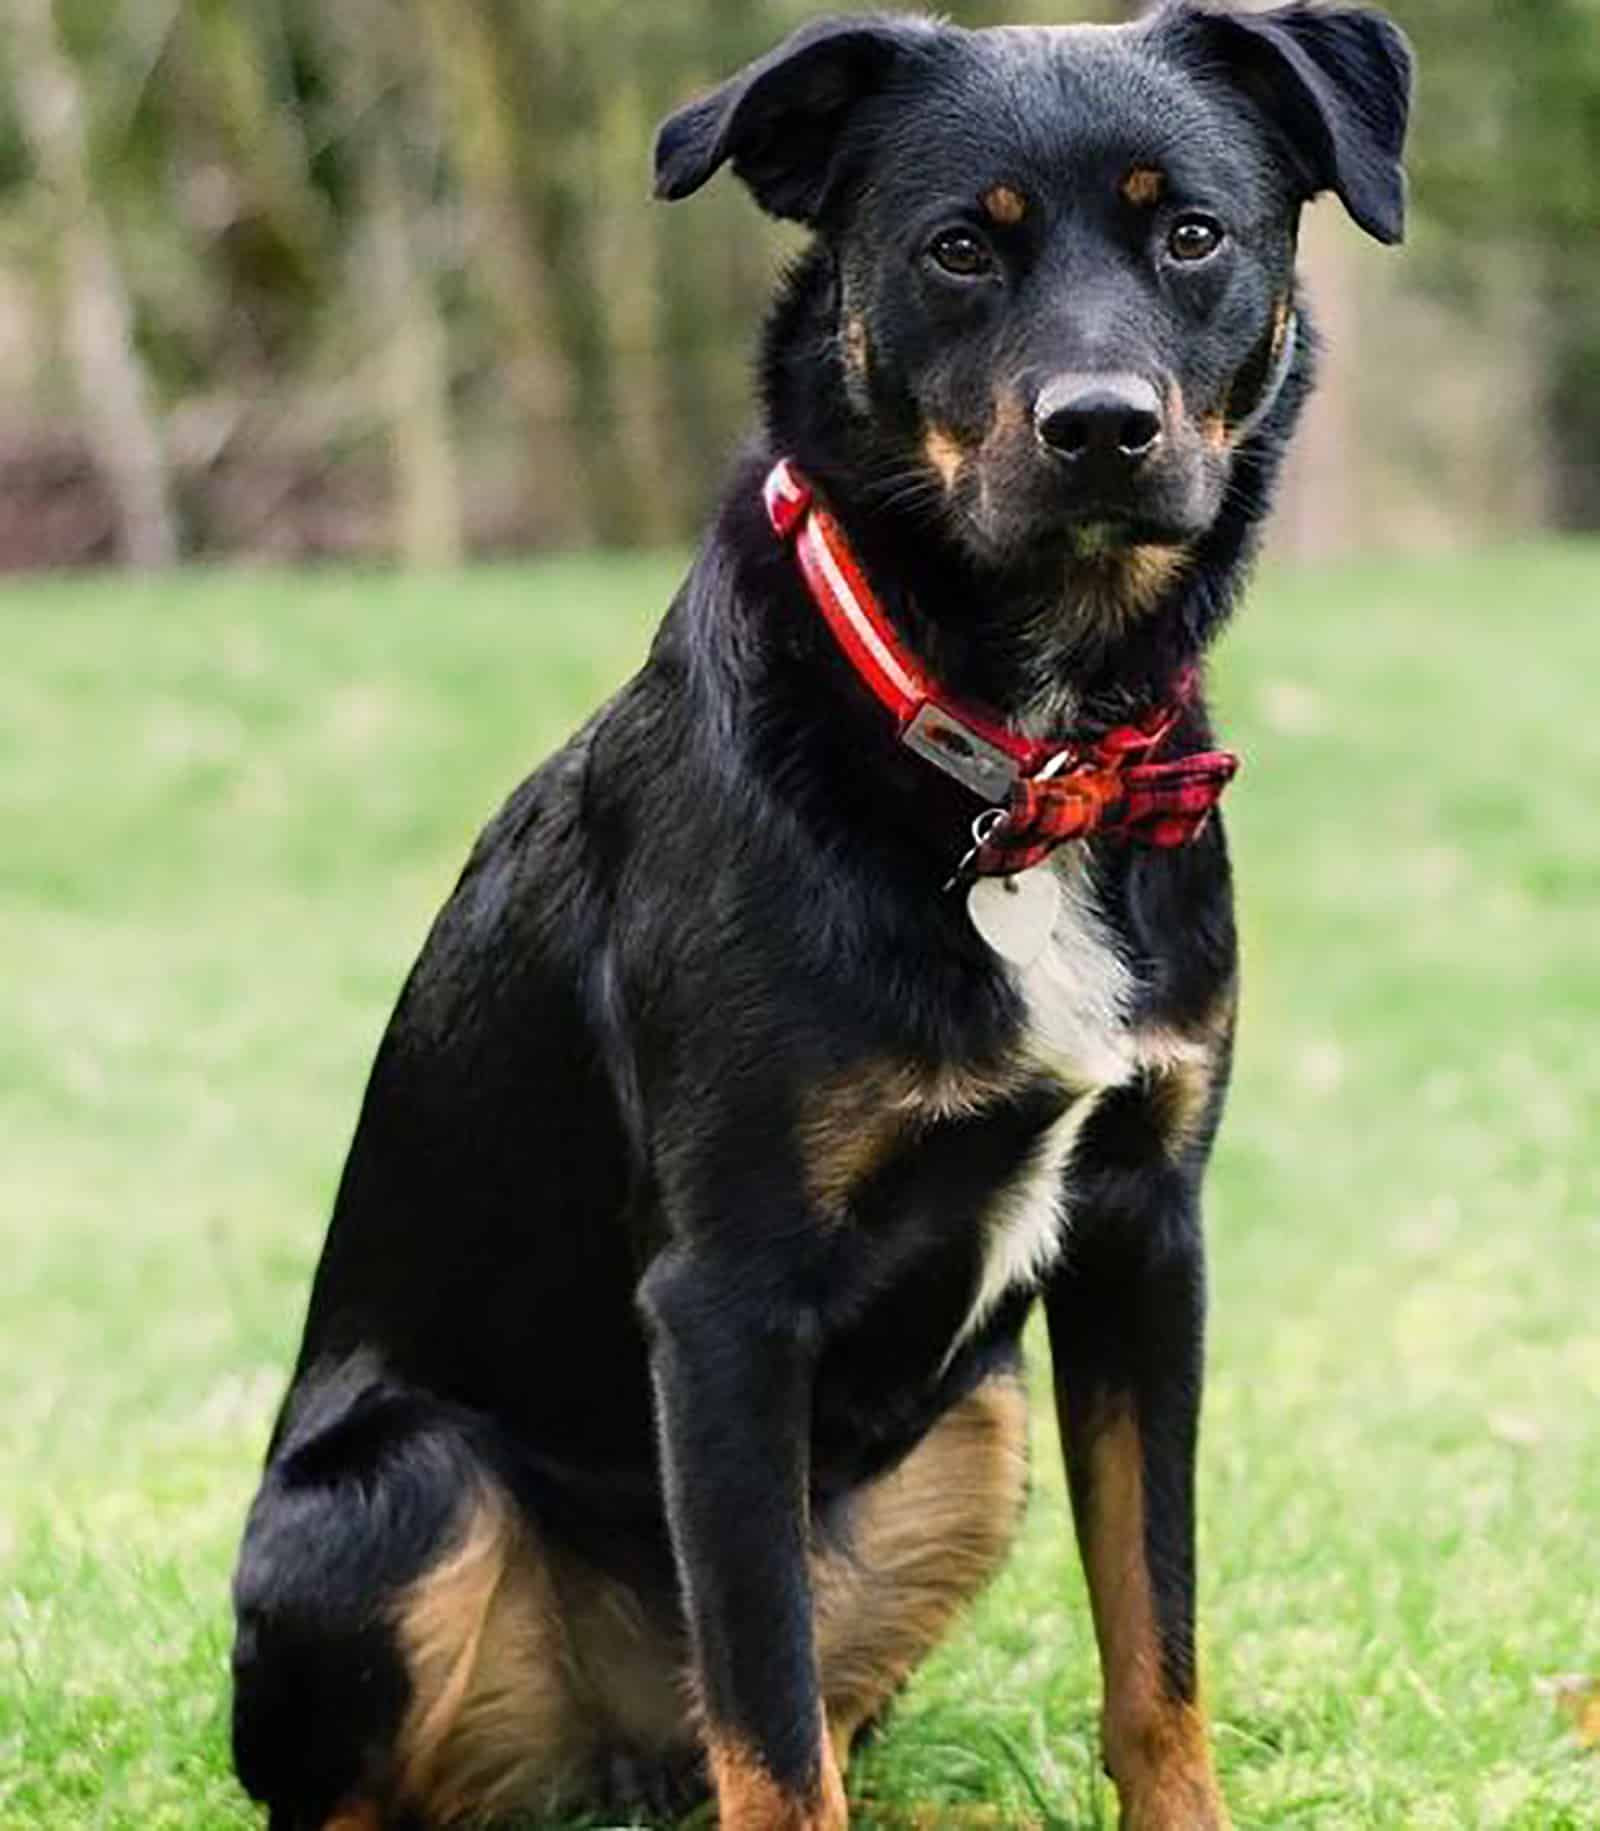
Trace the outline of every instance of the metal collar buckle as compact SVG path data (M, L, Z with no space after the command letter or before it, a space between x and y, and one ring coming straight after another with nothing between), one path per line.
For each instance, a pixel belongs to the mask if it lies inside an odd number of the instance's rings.
M987 801L1003 802L1022 772L1014 759L943 708L930 701L923 704L901 733L901 741L906 747Z
M1010 817L1007 809L996 807L987 810L975 818L971 830L972 845L961 859L952 875L942 886L942 894L948 894L966 883L982 850L1008 823Z
M967 882L981 853L1005 828L1011 820L1010 809L996 805L980 813L972 823L971 832L972 844L961 859L952 875L942 886L942 893L947 894ZM1083 765L1073 749L1067 748L1057 753L1036 775L1035 780L1046 780Z

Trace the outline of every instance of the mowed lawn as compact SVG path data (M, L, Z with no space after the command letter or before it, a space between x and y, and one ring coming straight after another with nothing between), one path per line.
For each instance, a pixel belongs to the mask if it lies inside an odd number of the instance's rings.
M1584 1748L1582 1678L1600 1671L1600 549L1572 545L1265 576L1214 668L1224 729L1249 760L1229 809L1241 879L1248 989L1237 1083L1210 1190L1215 1294L1203 1475L1204 1624L1219 1754L1240 1826L1573 1828L1600 1825L1600 1755ZM677 573L670 559L593 559L418 582L349 574L10 584L0 598L0 1826L236 1827L258 1822L230 1783L225 1746L226 1577L371 1051L398 985L478 826L520 775L634 664ZM1092 1639L1066 1527L1058 1454L1041 1404L1033 1504L1019 1555L851 1777L862 1826L1110 1826L1115 1820L1095 1767Z

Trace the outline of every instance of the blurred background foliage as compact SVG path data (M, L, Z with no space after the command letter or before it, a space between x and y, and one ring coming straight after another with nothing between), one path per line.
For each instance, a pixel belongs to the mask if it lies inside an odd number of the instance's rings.
M821 8L788 0L10 0L12 30L0 35L0 567L199 556L365 555L435 566L471 553L682 538L703 511L749 414L749 359L759 307L793 234L764 223L729 180L679 211L649 203L649 144L659 116ZM1391 0L1422 57L1411 253L1400 263L1364 246L1330 206L1313 213L1305 257L1336 352L1298 463L1282 537L1297 550L1452 540L1521 527L1600 528L1600 0ZM1094 0L961 0L945 9L963 24L1096 15Z

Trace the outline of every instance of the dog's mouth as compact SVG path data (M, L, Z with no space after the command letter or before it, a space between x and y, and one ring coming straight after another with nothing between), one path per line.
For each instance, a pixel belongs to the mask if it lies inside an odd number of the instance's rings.
M1031 437L990 437L963 448L944 435L930 435L924 449L948 533L987 571L1023 574L1089 565L1106 566L1149 549L1183 549L1202 537L1220 510L1225 492L1225 466L1213 462L1199 438L1175 441L1165 457L1137 475L1114 481L1077 476L1040 456Z
M1007 482L996 477L975 506L981 511L987 506L996 525L1014 538L1063 545L1076 557L1091 559L1146 546L1187 546L1204 534L1221 508L1226 485L1223 467L1211 461L1197 441L1190 441L1136 476L1109 486L1083 485L1037 462L1010 466Z
M1194 549L1212 523L1210 493L1199 479L1145 504L1064 501L1061 491L1038 487L1041 480L1013 472L1008 483L1000 475L948 493L945 503L946 528L993 588L988 601L989 615L1005 618L1009 607L1025 614L1030 629L1056 628L1102 637L1127 630L1168 603L1190 572Z
M1155 504L1148 507L1041 503L1026 490L986 492L972 501L952 500L948 509L956 536L981 563L991 568L1027 572L1112 568L1130 559L1160 551L1179 553L1193 546L1211 524L1203 503Z
M1041 536L1063 544L1071 558L1086 562L1113 560L1131 550L1152 547L1182 548L1190 544L1200 530L1131 511L1113 513L1099 512L1080 519L1069 519Z

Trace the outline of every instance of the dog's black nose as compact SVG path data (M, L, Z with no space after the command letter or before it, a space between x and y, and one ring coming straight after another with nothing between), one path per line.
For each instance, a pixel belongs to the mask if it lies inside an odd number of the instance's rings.
M1040 442L1054 458L1112 478L1130 473L1152 454L1162 438L1161 399L1152 383L1132 374L1060 376L1045 385L1035 406L1035 427Z

